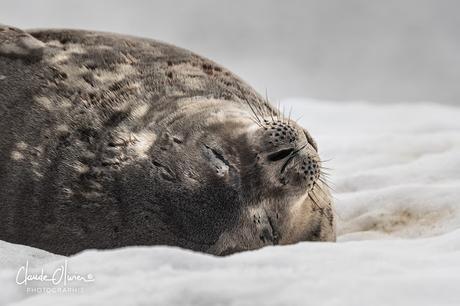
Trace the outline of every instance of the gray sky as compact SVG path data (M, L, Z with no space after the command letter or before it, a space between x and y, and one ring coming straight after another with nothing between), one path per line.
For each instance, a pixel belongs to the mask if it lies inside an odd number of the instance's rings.
M43 0L39 1L9 0L0 0L0 22L24 28L59 27L89 29L123 33L158 39L187 48L216 61L234 71L263 94L267 90L272 100L294 97L308 97L339 100L366 100L382 102L415 101L430 101L460 104L460 17L460 1L432 0L388 0L384 1L356 0L281 1L255 0L218 1L214 0L164 1L153 1Z

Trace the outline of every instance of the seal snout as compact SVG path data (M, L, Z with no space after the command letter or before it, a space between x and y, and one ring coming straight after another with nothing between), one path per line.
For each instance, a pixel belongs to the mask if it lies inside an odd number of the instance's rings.
M266 156L262 159L261 166L264 168L267 175L267 179L276 185L297 187L301 190L311 190L319 179L321 166L319 157L316 149L316 145L307 132L293 121L277 120L264 119L263 124L258 133L260 141L261 154Z

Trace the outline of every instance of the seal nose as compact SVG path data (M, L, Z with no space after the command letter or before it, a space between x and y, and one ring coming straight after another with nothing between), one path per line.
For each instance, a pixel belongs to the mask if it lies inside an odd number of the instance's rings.
M278 161L284 159L288 157L294 152L294 148L290 148L286 149L283 149L270 154L267 157L268 160L273 162L274 161Z
M319 157L310 150L301 148L296 150L292 149L278 151L269 155L267 159L273 162L280 160L282 164L280 170L281 176L280 180L283 185L291 184L304 186L311 190L314 186L315 182L319 179L321 172Z
M266 152L265 158L260 161L261 165L269 174L268 181L275 180L283 185L287 185L311 189L320 176L320 163L315 142L313 140L305 130L292 121L275 120L266 118L261 129L258 129L257 137L260 137L261 151Z

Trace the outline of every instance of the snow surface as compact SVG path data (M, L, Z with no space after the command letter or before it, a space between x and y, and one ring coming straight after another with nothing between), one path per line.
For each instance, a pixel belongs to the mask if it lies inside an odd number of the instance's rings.
M183 305L460 305L460 108L427 103L409 104L377 105L362 102L338 103L300 99L283 101L286 111L292 106L294 115L303 115L300 121L317 140L322 158L328 161L338 217L338 243L300 243L296 245L271 247L221 258L169 247L134 247L105 251L89 250L68 258L23 246L0 241L0 305ZM50 275L67 260L69 272L94 278L92 282L74 281L67 284L52 285L48 282L32 281L26 286L16 284L17 270L29 260L29 274L44 272ZM55 292L66 288L76 290L72 293ZM35 293L40 290L49 292Z

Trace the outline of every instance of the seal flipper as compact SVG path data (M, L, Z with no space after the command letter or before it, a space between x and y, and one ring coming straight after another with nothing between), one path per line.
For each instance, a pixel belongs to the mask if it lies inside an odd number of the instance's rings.
M39 40L38 40L26 32L20 29L1 24L0 25L0 57L18 58L28 60L36 61L41 59L45 46L45 44Z

